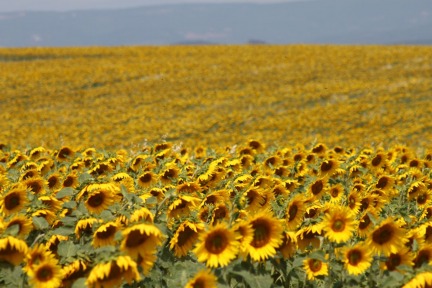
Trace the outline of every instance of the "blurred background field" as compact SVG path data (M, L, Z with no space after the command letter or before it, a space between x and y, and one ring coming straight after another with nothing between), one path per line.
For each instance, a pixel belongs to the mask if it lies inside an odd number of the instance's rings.
M63 145L112 149L123 148L137 148L147 142L153 143L167 141L193 147L199 146L218 147L232 146L252 139L280 145L306 144L314 142L353 147L403 144L414 147L427 147L432 141L432 47L423 46L339 46L317 45L234 45L230 46L177 46L86 48L0 48L0 144L6 144L18 149L39 146L58 147Z

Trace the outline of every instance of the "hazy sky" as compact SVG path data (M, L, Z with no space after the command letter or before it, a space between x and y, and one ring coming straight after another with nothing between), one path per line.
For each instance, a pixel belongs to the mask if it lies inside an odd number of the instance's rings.
M234 2L253 3L271 3L284 2L303 1L301 0L227 0L0 0L0 12L37 10L55 10L60 11L86 9L98 9L123 8L147 5L175 4L190 3L230 3Z

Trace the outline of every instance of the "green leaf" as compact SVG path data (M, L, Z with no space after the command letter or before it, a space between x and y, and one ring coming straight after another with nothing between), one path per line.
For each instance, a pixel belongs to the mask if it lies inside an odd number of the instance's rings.
M59 199L61 199L65 197L71 196L75 194L75 190L73 188L69 187L66 187L62 189L56 194L56 198Z
M78 250L76 244L75 246L72 242L66 241L59 243L57 252L59 256L64 257L72 257L76 256L77 250Z
M11 236L15 236L19 233L20 227L20 225L19 224L16 224L12 225L7 228L4 233Z
M311 253L310 253L308 257L314 259L319 260L323 262L326 262L325 256L325 252L321 250L317 251L315 251Z
M68 201L63 204L63 208L72 209L76 208L77 206L77 202L75 201Z
M79 183L81 183L81 184L90 180L93 177L88 173L87 172L85 173L80 174L80 176L78 178Z
M270 275L254 275L247 271L231 271L230 273L241 277L247 286L253 288L266 288L270 287L273 283L273 280Z
M60 227L53 230L53 234L65 236L68 236L74 234L75 232L73 227Z
M71 288L79 288L86 287L86 278L84 277L82 278L78 278L78 279L74 281L73 286L72 284Z
M33 223L36 229L41 230L48 229L50 226L46 219L42 217L32 217Z

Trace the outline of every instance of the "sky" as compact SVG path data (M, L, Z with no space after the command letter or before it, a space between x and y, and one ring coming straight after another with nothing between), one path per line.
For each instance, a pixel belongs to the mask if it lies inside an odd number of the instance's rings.
M0 12L25 11L63 11L89 9L105 9L126 8L149 5L175 4L192 3L233 3L237 2L250 3L273 3L284 2L303 1L301 0L0 0Z

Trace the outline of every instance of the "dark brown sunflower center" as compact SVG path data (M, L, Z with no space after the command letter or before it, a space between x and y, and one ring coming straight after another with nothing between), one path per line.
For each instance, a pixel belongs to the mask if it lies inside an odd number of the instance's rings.
M426 203L427 199L427 195L424 193L420 195L417 198L417 203L420 205L422 205Z
M269 242L271 229L266 221L258 220L257 220L252 223L252 226L254 230L254 237L252 242L251 245L256 248L259 248L266 245Z
M108 275L104 278L100 280L105 281L109 281L114 279L118 279L121 278L123 273L124 273L121 268L116 264L118 263L112 262L111 267L111 268Z
M312 272L317 272L321 270L322 266L322 262L319 260L315 259L311 259L309 262L309 267Z
M322 163L320 167L320 170L323 172L327 172L331 170L333 166L333 162L329 161L326 161Z
M378 155L374 157L372 161L372 165L376 167L376 166L380 165L380 164L382 161L382 156L380 155Z
M32 181L34 182L31 182L27 184L30 189L35 193L37 194L38 193L42 190L42 188L41 184L37 181Z
M99 192L90 196L87 203L88 203L88 205L94 208L98 207L104 203L105 196L104 193Z
M147 183L151 181L152 179L152 175L149 173L147 173L145 174L140 177L140 181L144 183Z
M316 181L313 185L312 183L311 190L314 195L320 194L319 193L322 191L323 187L324 186L322 181Z
M353 196L349 196L349 207L352 209L354 209L356 205L356 200Z
M51 189L55 187L58 183L59 181L57 177L53 176L49 178L48 181L48 187Z
M169 180L169 179L174 178L177 176L176 170L172 169L169 169L167 170L163 173L162 178Z
M36 276L38 280L38 281L42 282L46 282L52 279L54 275L54 273L51 267L49 266L44 266L39 269L38 270Z
M197 233L194 231L188 226L186 226L184 230L181 232L179 234L177 244L178 242L178 246L182 246L186 244L188 240L194 237Z
M362 220L359 225L359 229L363 230L364 229L368 227L371 222L370 217L366 214L362 219Z
M347 257L350 264L351 265L356 266L360 261L361 263L362 257L362 252L358 250L354 249L354 250L349 251Z
M201 279L197 279L192 285L193 288L203 288L207 287L206 284L205 280Z
M224 231L216 231L208 236L205 242L205 246L206 250L210 252L212 254L219 254L223 252L227 246L228 244L228 240L223 232Z
M376 188L381 189L387 186L388 182L388 179L385 177L381 177L376 185Z
M134 230L129 233L129 234L126 241L126 246L129 247L135 247L140 245L146 241L151 237L146 234L142 234L139 230Z
M424 251L420 251L417 256L414 260L414 267L417 268L421 267L424 263L428 263L429 262L431 257L430 256L428 251L422 250Z
M115 234L117 230L115 226L109 226L107 227L106 227L105 231L98 232L96 233L97 237L97 238L102 239L106 239L111 237Z
M71 187L73 185L74 179L73 177L69 176L64 180L63 185L65 187Z
M218 207L213 211L214 215L214 219L217 220L224 219L227 215L228 213L225 206L220 206Z
M334 221L332 225L332 230L336 232L339 232L344 231L346 223L345 225L345 223L342 219L338 219Z
M391 254L386 262L387 269L390 271L396 270L394 269L401 264L402 260L401 256L398 254Z
M338 188L332 188L331 191L331 196L334 198L338 197L339 193L340 192Z
M298 210L298 208L296 204L295 203L293 204L289 207L289 212L288 210L289 217L288 221L290 222L291 221L296 217Z
M18 206L19 206L20 202L20 197L17 193L13 193L6 196L4 202L5 200L5 208L8 210L12 210Z
M393 238L394 232L392 228L389 224L387 224L374 231L372 235L373 242L378 243L376 244L382 245L388 242Z

